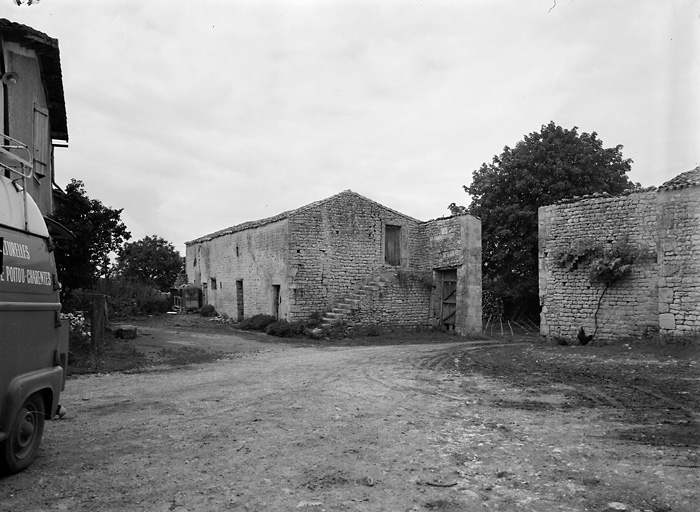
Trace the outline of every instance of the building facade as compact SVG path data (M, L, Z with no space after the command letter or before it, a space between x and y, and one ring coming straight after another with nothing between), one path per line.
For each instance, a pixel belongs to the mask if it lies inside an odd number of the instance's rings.
M348 190L326 199L270 218L238 225L186 243L187 276L189 281L201 287L204 302L215 306L217 311L239 320L257 314L268 314L291 321L307 319L314 314L324 314L329 320L354 325L386 324L412 326L440 324L464 334L481 332L481 228L479 219L467 215L422 222L388 208Z
M0 170L7 178L15 180L24 175L23 185L45 216L53 211L53 184L54 180L53 153L54 146L68 141L67 123L59 52L57 40L29 27L0 18L0 72L2 91L0 98L0 126L5 140L0 149Z

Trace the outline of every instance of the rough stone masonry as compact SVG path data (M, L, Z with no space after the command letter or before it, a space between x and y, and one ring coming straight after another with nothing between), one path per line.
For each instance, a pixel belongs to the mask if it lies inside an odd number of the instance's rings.
M639 337L658 333L676 335L700 331L700 167L679 175L658 188L632 192L614 197L599 194L539 208L539 289L541 308L541 335L574 338L580 326L592 333L594 329L594 316L597 308L598 339L607 340L630 336ZM640 255L633 264L631 274L610 287L598 308L604 285L590 283L585 265L572 271L556 264L553 256L585 237L605 246L624 240L640 249Z
M382 324L412 326L427 326L449 321L449 326L462 334L480 333L481 329L481 225L479 219L466 215L421 222L348 190L329 198L262 220L244 223L188 242L186 256L188 281L202 288L204 302L215 306L217 310L239 320L257 314L271 314L290 321L303 320L314 314L331 314L333 319L352 325ZM456 273L453 314L449 319L440 315L445 311L440 279L444 272Z

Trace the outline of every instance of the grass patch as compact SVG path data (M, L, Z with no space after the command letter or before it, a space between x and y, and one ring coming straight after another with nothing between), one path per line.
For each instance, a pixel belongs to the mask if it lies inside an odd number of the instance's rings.
M108 330L105 334L104 347L94 358L91 353L89 342L76 341L71 343L69 352L68 377L72 376L101 373L114 373L123 372L134 373L151 370L155 367L180 368L214 362L222 358L225 354L192 347L180 347L173 349L164 348L148 353L140 350L131 342L115 338Z

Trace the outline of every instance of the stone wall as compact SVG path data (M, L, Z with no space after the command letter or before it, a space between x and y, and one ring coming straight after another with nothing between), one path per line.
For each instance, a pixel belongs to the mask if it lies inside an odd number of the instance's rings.
M700 303L700 208L700 187L686 187L681 189L636 192L616 197L589 197L581 200L544 207L539 209L539 272L542 334L573 338L581 325L589 333L593 333L597 323L596 339L608 340L629 336L647 336L659 331L672 334L700 330L698 307ZM587 261L572 271L553 261L556 254L568 248L578 240L586 240L606 247L625 240L640 250L640 255L632 266L632 273L605 290L605 285L589 282Z
M414 257L409 248L420 222L352 193L335 195L328 200L292 211L289 219L290 239L289 258L290 292L293 296L290 318L295 319L307 318L311 314L325 311L341 297L352 290L370 275L384 268L391 268L385 262L385 225L401 226L401 268L409 268Z
M662 332L675 333L695 332L700 331L700 186L660 190L657 196L658 208L659 278L658 308L659 312L659 326Z
M420 262L423 270L456 269L458 282L457 295L456 331L461 334L480 334L482 327L482 272L481 249L481 222L477 217L463 215L425 222L423 226L425 245L423 250L424 260ZM433 326L439 322L440 290L435 285L431 295L429 321ZM437 273L433 281L437 284Z
M243 281L245 317L258 313L272 314L275 308L273 287L278 286L280 295L279 313L281 318L293 321L306 319L314 314L328 312L351 295L355 304L353 322L364 325L385 321L399 325L428 325L434 290L429 281L434 268L457 268L460 279L458 320L460 332L476 332L481 327L481 248L480 220L466 216L422 222L385 207L348 190L332 197L269 219L242 224L187 243L187 274L190 281L202 287L206 303L214 304L218 312L236 317L240 304L237 300L236 281ZM396 243L397 261L393 264L386 262L387 226L398 232ZM377 278L381 283L381 289L366 290L355 296L363 285L377 286Z
M203 304L213 304L218 312L237 318L239 303L236 281L241 281L243 292L243 311L246 318L258 314L272 314L274 310L274 285L280 286L281 299L279 315L284 319L288 313L287 281L287 267L289 236L287 219L283 219L251 229L233 232L222 236L211 237L186 246L186 259L188 279L195 284L202 287Z
M365 326L372 325L397 325L411 327L430 325L428 316L432 289L432 272L402 269L394 267L384 269L376 273L359 286L351 294L355 301L352 313L345 319L348 325L352 326L359 325Z

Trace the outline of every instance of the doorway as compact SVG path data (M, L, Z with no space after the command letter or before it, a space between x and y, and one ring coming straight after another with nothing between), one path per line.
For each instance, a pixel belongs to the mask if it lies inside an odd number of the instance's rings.
M243 284L243 280L236 280L236 290L237 312L237 321L241 323L244 319L244 301Z
M457 271L456 269L445 270L439 271L440 293L440 305L439 324L447 330L454 330L456 325Z
M281 296L280 285L272 285L273 293L273 315L277 321L279 320Z

